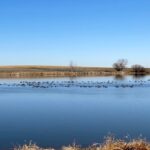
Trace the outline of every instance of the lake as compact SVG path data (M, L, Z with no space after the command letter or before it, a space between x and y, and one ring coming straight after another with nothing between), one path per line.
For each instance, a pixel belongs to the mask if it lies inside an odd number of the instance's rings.
M59 78L37 79L0 79L1 86L0 87L0 149L6 150L22 144L28 143L31 141L42 147L50 147L59 148L64 145L68 145L74 143L74 142L83 146L87 146L96 143L103 142L105 136L112 134L119 138L136 138L140 137L150 139L150 75L142 78L135 78L128 76L123 78L107 77L95 77L71 78ZM55 83L56 87L46 88L35 88L28 86L16 86L22 81L27 82L46 82ZM69 87L64 87L62 83L67 83L71 83ZM96 84L101 86L93 86L89 87L89 84L92 85ZM121 86L130 84L134 87L126 86ZM108 84L103 87L102 84L106 84Z

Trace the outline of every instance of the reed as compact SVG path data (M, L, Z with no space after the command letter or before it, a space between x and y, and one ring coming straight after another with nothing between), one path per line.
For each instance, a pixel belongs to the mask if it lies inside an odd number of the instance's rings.
M76 145L75 144L71 146L72 145L68 146L64 146L60 149L63 150L150 150L150 142L147 141L142 139L134 139L127 142L125 140L115 139L111 137L108 137L105 141L104 143L100 144L94 144L88 147L83 148L83 147ZM46 148L48 149L41 148L34 144L28 144L30 145L25 145L21 147L13 149L16 150L55 150L52 148Z

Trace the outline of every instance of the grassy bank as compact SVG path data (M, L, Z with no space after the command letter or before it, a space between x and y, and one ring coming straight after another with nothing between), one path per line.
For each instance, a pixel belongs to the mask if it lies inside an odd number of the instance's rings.
M55 77L80 76L103 76L120 75L127 75L134 74L130 68L125 69L123 72L118 72L114 69L113 68L97 67L79 67L61 66L0 66L0 78L27 78L44 77ZM146 74L150 74L150 70L148 67L146 73Z
M65 147L65 146L60 149L62 150L150 150L150 143L145 140L139 139L138 140L134 140L127 142L123 140L116 140L112 138L107 138L107 140L102 144L95 144L91 146L84 148L81 147L76 145L70 146ZM36 145L35 145L29 144L31 145L25 145L21 147L13 149L16 150L54 150L53 148L49 148L45 149L41 148Z

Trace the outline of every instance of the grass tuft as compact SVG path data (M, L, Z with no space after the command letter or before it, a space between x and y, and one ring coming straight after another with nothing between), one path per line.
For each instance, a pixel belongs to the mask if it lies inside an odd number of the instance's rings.
M145 140L142 139L132 140L128 142L127 142L123 140L117 140L111 137L108 137L103 144L94 144L88 147L84 148L83 148L79 146L74 144L75 145L69 146L64 146L60 149L63 150L150 150L150 143ZM45 149L41 148L34 144L28 144L30 145L25 145L21 147L13 149L16 150L55 150L51 148Z

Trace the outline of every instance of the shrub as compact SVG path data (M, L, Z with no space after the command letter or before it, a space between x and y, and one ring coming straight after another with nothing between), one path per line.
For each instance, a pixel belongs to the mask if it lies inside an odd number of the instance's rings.
M134 65L131 67L133 72L136 74L141 74L146 73L146 69L142 66L137 64L135 65Z
M114 62L113 67L116 71L123 71L125 69L128 62L126 59L122 59L118 60L115 64Z

